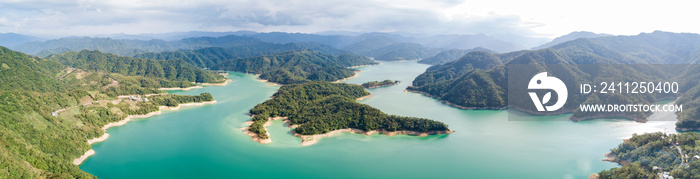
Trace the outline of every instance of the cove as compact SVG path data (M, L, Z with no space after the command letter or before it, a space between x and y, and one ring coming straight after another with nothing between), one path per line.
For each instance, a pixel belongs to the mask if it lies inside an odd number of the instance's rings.
M199 94L203 92L210 92L218 102L212 105L185 107L177 111L166 111L160 115L132 121L124 126L109 128L110 138L103 142L92 145L96 153L82 164L80 168L100 178L329 178L433 178L438 177L461 178L587 178L589 174L619 165L602 161L604 154L634 133L665 131L674 133L675 114L653 114L648 123L640 123L619 119L603 119L579 122L552 119L568 119L571 114L541 117L544 120L509 121L507 111L493 110L461 110L441 103L437 100L415 93L403 92L413 79L430 66L410 62L384 62L380 65L356 68L363 71L356 77L343 82L357 84L388 79L403 81L397 85L367 90L375 96L361 101L390 114L428 118L444 122L457 132L447 135L420 137L400 135L390 137L376 134L371 136L344 133L321 139L314 145L302 147L300 139L291 135L290 130L277 120L268 128L273 142L269 144L260 144L252 140L240 130L250 118L247 114L250 109L269 98L280 86L261 82L253 75L231 72L229 76L232 81L226 86L213 86L185 91L168 91L177 94Z

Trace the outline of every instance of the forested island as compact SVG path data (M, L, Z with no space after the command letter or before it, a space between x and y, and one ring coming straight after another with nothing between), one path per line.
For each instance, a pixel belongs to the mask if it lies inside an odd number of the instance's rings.
M370 95L364 88L358 85L340 83L320 82L309 82L309 83L286 85L281 87L278 92L274 94L273 98L262 103L253 108L250 112L253 117L253 122L247 130L256 135L260 139L269 139L264 125L271 119L285 118L294 130L295 134L303 139L307 136L323 134L342 129L357 129L365 132L378 131L383 133L396 132L417 135L440 134L452 133L446 124L429 119L410 117L404 117L386 114L377 109L365 104L358 103L355 99Z
M76 66L63 65L56 61L31 56L0 47L0 106L0 142L3 146L0 150L0 176L13 178L95 178L70 162L90 149L87 140L97 138L104 135L103 125L123 120L130 115L142 115L158 111L161 106L173 107L186 103L214 102L211 94L205 93L195 96L169 95L155 88L166 86L174 86L193 85L188 78L170 78L166 76L142 74L137 66L129 65L117 65L121 68L109 68L109 63L91 63L89 57L64 58L62 62ZM197 68L188 69L189 63L170 67L170 71L181 74L189 70L212 77L203 79L224 79L221 77L209 76L210 72L201 71ZM96 52L84 51L92 57L116 57ZM153 61L139 64L153 63L151 67L157 67L160 63ZM101 64L101 67L91 67L90 63L96 65Z
M390 86L395 85L401 82L401 81L396 80L396 81L389 80L386 80L382 81L374 81L363 83L361 86L368 89L372 88L376 88Z
M611 150L611 152L605 155L608 161L619 163L624 166L602 171L596 175L602 179L627 178L658 178L664 174L672 176L676 178L691 178L700 176L700 134L692 132L668 135L660 132L635 135L629 139L627 139L617 147Z

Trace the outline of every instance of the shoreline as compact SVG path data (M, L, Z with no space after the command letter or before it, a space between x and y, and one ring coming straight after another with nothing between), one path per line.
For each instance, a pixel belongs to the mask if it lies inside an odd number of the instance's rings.
M406 60L408 59L396 60L374 60L380 62L381 65L381 61L386 62L406 62L417 61L415 62L422 60L423 60L423 58L420 58L416 59L410 59Z
M353 134L361 134L369 136L378 133L383 134L389 136L399 135L401 134L421 137L425 137L430 135L443 134L449 134L455 132L454 130L421 132L403 130L399 131L395 131L391 132L384 129L377 130L365 131L360 129L348 128L331 131L327 133L322 134L308 135L304 135L297 133L293 130L290 131L294 136L302 139L301 146L308 146L317 143L319 139L326 137L330 137L336 134L347 132ZM248 121L243 124L248 126L246 127L240 128L244 134L249 135L253 141L263 144L268 144L272 142L269 132L266 127L272 125L272 121L282 119L284 123L288 125L287 128L294 129L300 126L298 125L292 125L288 118L289 117L271 117L263 126L269 139L264 139L260 138L257 134L252 132L248 130L253 123L253 121ZM373 95L368 95L366 97L370 97Z
M364 65L350 66L345 68L355 68L364 67L377 65L381 65L380 61L379 63L378 61L377 64L372 64Z
M308 135L303 135L299 134L294 131L291 131L293 135L302 139L301 146L307 146L315 144L322 138L326 137L330 137L336 134L347 132L353 134L360 134L369 136L377 133L382 134L389 136L399 135L400 134L413 136L424 137L431 135L442 134L450 134L456 131L450 130L444 131L440 131L420 132L403 130L399 131L395 131L391 132L384 129L367 131L351 128L346 128L344 129L340 129L331 131L327 133L322 134Z
M675 129L678 131L686 132L691 131L700 131L700 128L690 128L676 127Z
M141 96L146 97L158 95L166 95L169 93L165 92L167 93L155 93L151 94L137 95L139 94L131 95L122 95L115 97L118 99L128 98L132 96Z
M607 158L603 159L601 159L601 161L605 161L610 162L617 163L623 166L625 166L633 162L629 161L630 160L621 160L615 157L617 156L609 152L603 155Z
M449 106L465 110L504 110L508 109L508 106L504 107L467 107L455 104L445 100L440 99L437 97L422 91L415 90L409 89L405 89L404 92L409 92L421 94L428 97L436 99L440 102ZM576 118L572 115L569 119L570 121L577 122L591 120L596 120L606 118L611 118L618 117L627 119L633 121L643 123L648 122L648 119L637 118L629 116L623 115L617 115L609 116L599 115L587 117L576 117ZM535 114L539 114L539 113L528 111L515 107L514 109L528 113ZM561 111L563 112L548 114L550 115L569 114L573 114L573 112L565 112ZM683 131L682 129L677 128L675 129ZM700 128L697 129L700 130Z
M198 84L206 86L226 86L229 82L233 81L231 79L227 79L222 83L196 83Z
M375 97L371 94L369 95L367 95L356 99L356 101L358 101L366 99L371 97Z
M260 74L255 74L255 75L258 80L258 81L274 85L283 86L283 85L278 83L272 82L269 81L264 79L260 78Z
M157 89L163 91L174 90L182 90L184 91L193 89L202 88L204 87L200 86L196 86L195 84L195 86L184 88L177 87L167 88L159 88Z
M195 86L188 87L184 88L177 87L167 88L158 88L158 90L166 91L173 90L180 90L185 91L193 89L204 88L204 86L225 86L229 83L228 82L232 81L231 79L227 79L222 83L198 83L194 82ZM198 86L201 85L203 86Z
M268 137L267 139L263 139L255 133L250 131L249 130L250 126L252 126L253 122L252 120L244 122L243 124L247 126L247 127L240 128L244 134L250 136L252 140L262 144L268 144L272 142L270 134L266 127L272 125L272 121L277 120L284 119L283 123L285 123L289 124L289 122L286 117L273 117L275 118L270 117L266 123L263 126Z
M455 104L445 100L443 100L437 97L432 95L425 92L420 91L416 90L409 89L405 89L404 92L418 93L419 94L438 100L439 102L450 106L453 107L465 110L504 110L508 108L506 107L467 107Z
M116 122L112 122L104 125L102 128L104 131L103 135L99 137L87 140L88 144L91 145L95 143L102 142L106 140L110 135L105 131L112 127L120 126L124 125L133 119L142 118L147 118L153 116L162 114L162 111L167 110L178 110L185 106L199 106L209 104L213 104L218 101L214 100L212 101L200 102L179 104L179 105L175 107L163 106L159 106L159 110L145 114L137 115L129 115L124 119ZM95 151L92 149L90 149L81 156L73 160L73 165L79 165L83 163L86 159L95 154Z
M348 80L349 79L351 79L357 77L361 71L355 71L353 76L337 80L331 83L337 83Z

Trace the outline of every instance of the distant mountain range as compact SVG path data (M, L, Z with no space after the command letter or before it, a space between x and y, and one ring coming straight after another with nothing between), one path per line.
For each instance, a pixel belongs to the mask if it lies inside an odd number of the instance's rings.
M489 49L496 52L506 52L530 48L535 44L542 44L544 39L517 36L513 35L506 36L514 40L510 42L503 37L493 37L482 34L470 35L425 35L413 37L408 37L396 34L375 32L356 35L328 35L278 32L264 33L258 33L249 31L227 32L203 32L193 31L156 34L116 34L100 35L93 37L67 37L45 41L29 36L23 36L19 34L7 34L7 39L12 36L12 40L0 41L0 45L7 46L11 49L34 55L43 56L71 51L92 50L99 50L103 52L127 56L132 56L144 53L185 50L192 50L209 47L231 47L236 45L230 44L221 44L233 42L242 45L254 46L266 43L281 44L301 44L331 47L335 49L373 57L378 60L392 61L397 60L416 60L428 58L442 51L453 49L472 49L478 47Z
M369 33L328 33L312 34L279 32L261 33L250 31L222 32L212 32L193 31L189 32L178 32L151 34L113 34L99 35L92 37L67 37L45 41L41 38L14 33L0 34L0 46L5 46L15 50L34 55L43 56L71 51L94 50L128 56L133 56L141 53L186 50L193 50L208 47L219 47L223 44L217 44L197 43L201 40L220 38L223 42L235 38L242 38L251 43L302 44L322 44L333 48L388 61L397 60L409 60L424 59L443 51L455 49L467 50L479 47L500 53L529 49L538 49L547 48L564 42L582 38L592 38L610 36L606 34L597 34L589 32L574 32L557 38L547 43L548 39L528 37L513 35L505 35L491 36L482 34L468 35L431 35L403 36L398 34L373 32ZM411 43L420 45L411 47L407 49L396 48L394 52L380 49L397 43ZM412 53L412 55L403 56L396 53Z
M434 56L418 61L419 63L430 64L434 65L437 64L443 64L449 62L454 61L466 55L470 52L475 51L482 51L494 53L493 51L485 48L477 47L476 48L470 49L457 49L447 50L439 53Z
M593 38L611 36L613 35L608 34L597 34L592 32L580 31L576 31L578 32L573 32L563 36L558 37L549 42L533 48L534 49L542 49L551 47L564 42L575 40L581 38Z
M37 37L25 35L14 33L0 33L0 46L4 46L6 47L13 46L30 42L39 41L43 39Z

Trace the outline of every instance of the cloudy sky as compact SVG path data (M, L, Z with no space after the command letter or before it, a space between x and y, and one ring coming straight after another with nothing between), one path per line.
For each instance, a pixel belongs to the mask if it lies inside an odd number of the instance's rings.
M34 0L1 0L0 5L0 33L12 32L40 36L94 35L120 33L130 34L197 31L227 31L250 30L262 32L278 31L311 33L329 31L380 32L395 32L433 34L511 34L538 37L555 37L574 31L588 31L621 35L629 35L657 30L700 33L700 25L694 21L700 14L693 3L677 1L662 1L592 0L567 1L557 0L484 0L474 1L452 0L238 0Z

